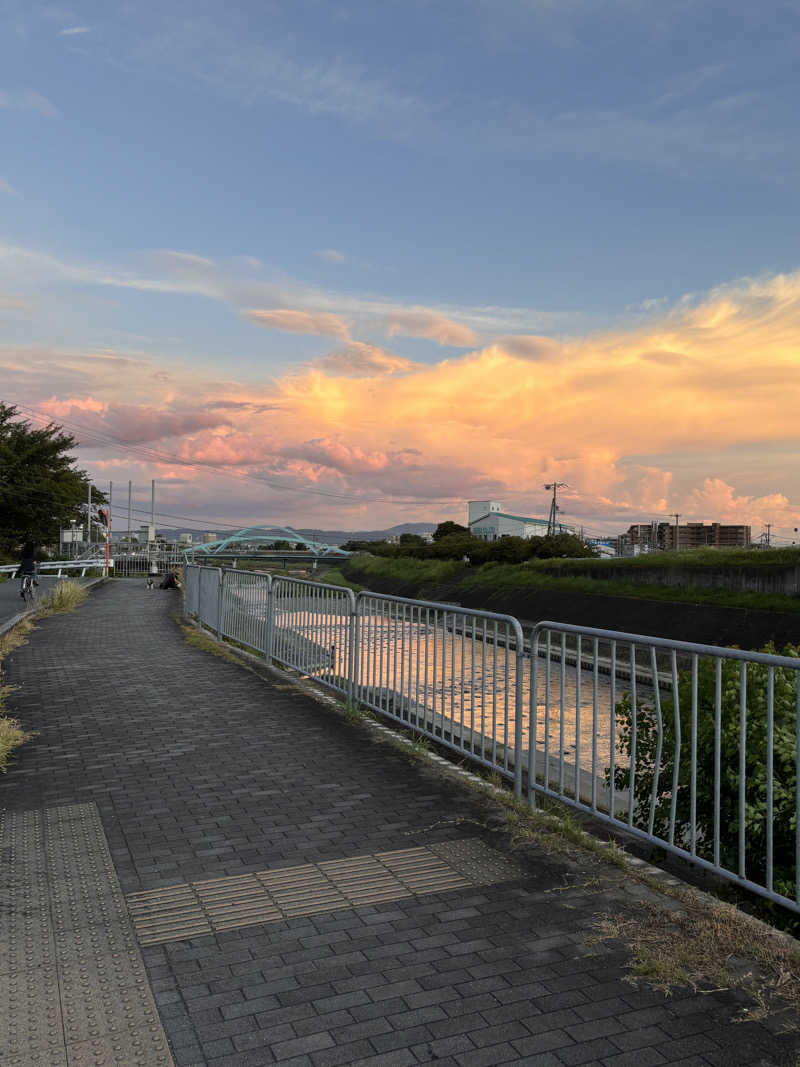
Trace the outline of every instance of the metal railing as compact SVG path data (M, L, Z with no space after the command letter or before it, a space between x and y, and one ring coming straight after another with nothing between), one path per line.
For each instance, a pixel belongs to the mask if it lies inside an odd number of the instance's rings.
M88 570L94 570L99 569L104 572L106 564L104 558L98 559L89 559L58 561L45 561L37 564L38 572L44 574L53 574L59 578L65 573L79 571L81 576L85 576ZM0 566L0 573L15 574L19 568L19 564Z
M800 913L800 659L544 621L524 635L520 622L511 616L410 599L259 573L188 565L185 569L185 611L223 636L317 680L356 702L441 744L511 780L518 796L526 795L531 805L553 798Z

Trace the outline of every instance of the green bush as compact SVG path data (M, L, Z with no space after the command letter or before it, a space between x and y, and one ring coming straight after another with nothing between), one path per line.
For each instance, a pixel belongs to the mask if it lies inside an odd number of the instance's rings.
M780 667L774 669L773 877L775 891L793 897L795 889L795 824L797 671ZM767 665L748 664L746 689L745 802L746 876L751 880L766 885ZM669 829L676 744L674 701L666 698L661 703L663 738L660 765L656 767L658 731L656 709L651 703L637 707L636 772L634 787L634 824L645 830L648 826L655 773L658 769L653 831L666 841ZM720 865L738 872L740 721L740 664L734 660L722 661L721 684L720 817ZM716 671L713 659L701 659L698 664L696 807L697 855L713 861L714 823L714 754ZM691 773L692 685L691 670L679 672L678 697L680 736L677 796L675 802L675 843L689 848L691 829ZM629 693L616 706L619 749L630 758L632 749L632 709ZM614 771L617 789L629 788L629 771L619 765ZM788 645L782 655L800 658L800 648Z

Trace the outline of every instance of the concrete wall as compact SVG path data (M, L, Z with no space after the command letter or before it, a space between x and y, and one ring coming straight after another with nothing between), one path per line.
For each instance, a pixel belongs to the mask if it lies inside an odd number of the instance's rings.
M789 643L800 644L800 614L758 611L747 609L619 597L550 590L540 591L501 592L491 595L466 593L457 585L429 585L370 578L369 587L373 591L424 599L440 600L468 607L510 614L527 623L548 620L694 642L757 650L771 641L780 648Z
M618 580L637 584L688 587L720 588L729 590L788 595L800 595L800 567L789 565L765 565L746 567L708 567L696 568L676 566L642 567L572 568L568 570L554 568L552 574L565 577L587 577L599 582Z

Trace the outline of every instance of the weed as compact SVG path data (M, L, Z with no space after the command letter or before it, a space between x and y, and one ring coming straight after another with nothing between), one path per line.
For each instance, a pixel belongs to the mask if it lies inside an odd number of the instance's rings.
M60 613L71 613L86 600L88 593L85 587L73 579L62 579L44 600L42 606L36 616Z
M742 989L754 999L756 1008L744 1009L737 1021L748 1021L765 1017L778 1005L800 1012L800 947L777 935L766 935L762 924L729 905L715 903L712 907L701 895L687 888L658 887L681 906L669 910L655 902L641 901L633 915L602 914L596 918L594 941L619 940L631 950L628 981L635 985L641 980L667 995L680 986L708 992L718 989Z

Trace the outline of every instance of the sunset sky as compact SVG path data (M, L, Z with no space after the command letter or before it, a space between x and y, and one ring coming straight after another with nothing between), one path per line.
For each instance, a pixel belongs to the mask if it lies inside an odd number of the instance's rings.
M268 523L348 529L466 518L466 499L492 497L515 513L547 516L546 481L565 481L562 518L598 535L680 511L684 520L771 523L778 544L793 540L800 521L800 130L800 7L787 1L649 0L112 0L60 5L0 0L0 398L31 419L62 422L81 442L77 455L103 489L113 480L123 526L130 478L139 508L149 508L149 479L158 478L160 513L197 519L180 526Z

